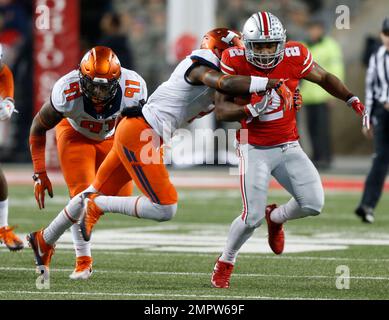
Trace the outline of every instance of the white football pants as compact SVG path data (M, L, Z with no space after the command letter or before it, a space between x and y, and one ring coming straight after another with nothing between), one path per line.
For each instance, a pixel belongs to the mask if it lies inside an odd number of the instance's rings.
M260 226L265 215L270 177L272 176L293 196L301 210L299 217L318 215L322 210L324 203L324 193L319 173L311 161L302 149L297 141L274 147L259 147L248 144L238 145L238 152L240 159L239 170L240 168L240 181L243 206L242 219L247 226L254 227Z

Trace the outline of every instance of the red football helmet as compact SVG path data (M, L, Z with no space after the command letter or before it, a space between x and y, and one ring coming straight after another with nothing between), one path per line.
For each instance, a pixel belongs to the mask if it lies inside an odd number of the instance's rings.
M115 53L110 48L102 46L98 46L93 48L85 54L79 66L80 82L82 93L93 102L97 110L101 112L103 107L113 99L119 86L119 82L121 75L121 65Z
M227 28L217 28L207 32L203 37L200 48L203 49L211 49L219 59L220 59L224 50L230 47L236 46L243 47L244 45L241 40L241 36L240 32L234 31Z

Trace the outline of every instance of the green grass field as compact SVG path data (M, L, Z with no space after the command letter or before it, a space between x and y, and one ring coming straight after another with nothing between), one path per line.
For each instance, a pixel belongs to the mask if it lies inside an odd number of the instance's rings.
M101 220L93 237L94 275L87 281L73 281L68 278L74 264L74 254L72 249L70 233L66 233L58 245L53 258L49 290L37 290L35 283L36 277L32 251L28 247L18 253L9 253L3 245L0 251L0 299L201 299L205 300L214 299L389 299L389 216L389 195L384 195L377 210L376 224L370 225L363 224L353 215L353 210L359 199L359 193L327 193L325 210L320 216L288 222L286 226L286 248L283 256L276 256L270 252L266 240L266 225L259 228L244 248L238 259L231 283L231 288L227 290L213 289L210 285L210 276L215 260L224 244L230 223L239 214L241 206L239 190L197 190L181 189L178 214L173 221L161 223L140 220L116 214L107 214ZM46 225L66 203L65 187L55 188L55 198L47 201L47 209L42 213L36 208L31 187L10 187L10 224L18 225L17 233L25 237L26 233L36 230ZM336 267L346 265L350 271L349 289L336 289ZM270 202L283 203L289 198L285 193L271 191Z

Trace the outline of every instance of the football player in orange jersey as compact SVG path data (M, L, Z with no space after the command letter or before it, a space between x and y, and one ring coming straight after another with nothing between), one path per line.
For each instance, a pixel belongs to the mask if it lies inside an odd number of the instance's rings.
M240 158L240 179L243 208L242 214L232 222L226 245L214 268L210 283L216 288L229 288L230 279L239 250L266 218L268 229L268 244L275 254L282 254L284 247L284 236L283 225L286 221L320 214L324 204L324 194L319 174L310 160L299 145L296 121L296 110L283 102L275 90L268 90L263 97L253 96L250 104L240 111L235 106L233 97L217 93L216 102L216 113L220 121L240 121L242 127L248 131L248 139L243 141L237 135ZM303 78L319 85L334 97L342 100L359 115L363 117L363 124L368 125L369 121L363 104L337 77L329 73L316 64L309 50L301 43L292 41L286 42L286 31L278 18L269 12L259 12L252 15L245 24L243 30L243 39L246 48L230 48L224 51L222 59L222 70L229 75L249 75L288 79L285 83L292 92L298 86L299 80ZM272 175L292 196L288 203L281 205L266 205L269 182ZM253 105L262 105L261 113L254 110ZM233 109L238 111L232 113Z
M119 60L113 51L107 47L98 46L87 52L79 65L79 69L71 71L56 82L52 90L50 101L46 102L34 118L30 132L30 142L34 171L34 190L37 203L40 209L45 208L45 190L53 198L52 186L46 172L45 161L45 151L46 131L55 127L59 159L62 172L68 187L70 198L74 198L79 193L87 188L93 181L98 168L112 148L116 118L125 107L131 107L143 103L147 98L147 89L144 80L135 72L121 67ZM77 223L71 229L77 258L74 272L70 275L70 279L88 279L92 272L92 261L90 243L82 239ZM132 192L131 178L125 169L113 171L114 179L104 185L104 194L130 196ZM73 222L76 221L66 212L58 218L59 222L69 219Z
M279 78L271 80L263 77L252 77L223 75L220 71L220 60L223 50L241 43L239 34L225 28L210 30L204 37L199 50L194 50L191 55L180 62L168 80L159 86L144 106L126 108L122 113L125 117L118 126L115 135L113 148L100 167L92 184L82 195L74 197L52 222L43 230L31 233L28 238L38 263L44 271L49 267L53 253L55 243L67 228L82 217L82 208L86 210L80 225L85 239L89 240L93 227L104 212L116 212L130 216L163 222L172 219L177 210L177 192L170 180L165 166L162 161L162 149L152 145L152 158L143 159L142 150L150 146L150 133L157 142L161 142L165 125L170 126L171 132L186 125L198 116L211 112L214 99L214 92L211 88L237 95L243 95L276 87L281 97L286 100L291 99L290 92ZM107 196L105 189L106 184L114 183L119 186L131 177L144 196L120 197ZM119 179L115 178L114 173L119 170L126 173ZM143 133L147 134L146 139L142 138Z
M8 226L8 188L6 179L0 166L0 242L2 242L12 251L21 250L23 247L23 242L17 237L13 231L14 228ZM2 46L0 43L0 99L1 97L0 106L0 121L4 121L10 119L15 110L14 101L14 83L12 71L10 70L8 66L1 61L3 53Z

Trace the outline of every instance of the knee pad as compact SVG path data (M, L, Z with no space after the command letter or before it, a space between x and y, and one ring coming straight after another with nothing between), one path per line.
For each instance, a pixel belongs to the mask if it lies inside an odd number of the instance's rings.
M156 209L158 210L159 214L157 219L154 220L161 222L172 220L171 219L175 216L177 209L177 203L169 205L167 205L153 204Z

